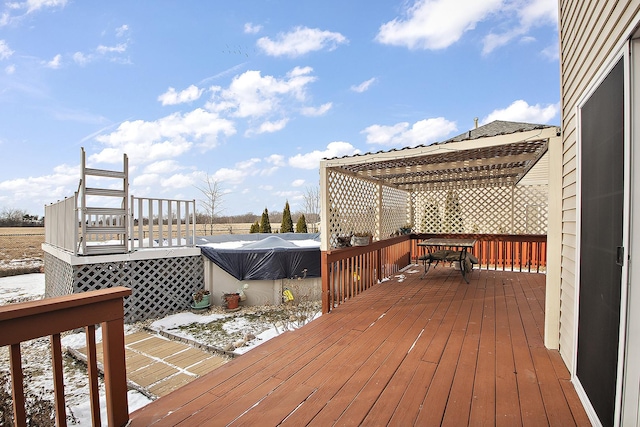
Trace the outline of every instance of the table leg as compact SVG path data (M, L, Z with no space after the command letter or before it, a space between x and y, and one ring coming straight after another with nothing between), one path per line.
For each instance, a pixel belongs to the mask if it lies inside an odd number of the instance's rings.
M460 252L460 259L459 261L461 273L463 278L466 282L468 284L469 284L469 280L466 276L467 273L466 268L466 247L463 247L461 251Z

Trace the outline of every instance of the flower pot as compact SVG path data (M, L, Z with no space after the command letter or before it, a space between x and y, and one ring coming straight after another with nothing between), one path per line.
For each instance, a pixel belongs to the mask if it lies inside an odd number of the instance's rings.
M224 299L229 310L235 309L239 307L239 303L240 295L238 294L224 294Z
M208 294L204 294L206 295L202 295L202 299L200 301L196 301L195 298L195 294L194 297L194 303L192 307L192 308L197 309L201 309L208 308L210 305L210 295Z
M354 246L364 246L369 244L370 242L371 237L369 236L353 236L351 242L353 247Z

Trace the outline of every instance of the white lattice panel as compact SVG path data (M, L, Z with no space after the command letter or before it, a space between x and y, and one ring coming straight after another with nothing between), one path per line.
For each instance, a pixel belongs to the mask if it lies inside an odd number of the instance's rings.
M378 186L371 182L355 178L351 176L330 171L328 175L327 191L329 205L327 209L330 241L330 246L335 246L338 236L361 232L370 232L375 233L377 224L378 202Z
M129 323L164 316L168 314L189 309L193 301L192 294L204 287L204 269L202 256L164 258L123 262L113 262L79 265L73 266L45 252L45 280L47 297L59 296L121 286L132 288L132 295L124 300L125 322Z
M546 185L539 186L489 187L460 188L453 190L442 190L418 192L412 193L414 230L425 233L468 233L491 234L546 234L548 214L548 189Z
M380 234L379 238L385 238L391 235L401 227L410 222L409 213L409 206L410 200L408 192L385 186L382 186L382 202L380 224L379 223Z
M516 186L514 189L514 234L547 234L548 212L548 185L537 185L535 186Z
M73 269L71 265L46 252L44 254L45 276L45 298L47 298L68 295L73 293Z

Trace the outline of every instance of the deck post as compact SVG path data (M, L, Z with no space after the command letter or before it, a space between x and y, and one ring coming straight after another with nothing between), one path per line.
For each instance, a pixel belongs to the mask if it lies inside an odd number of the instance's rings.
M330 280L329 279L329 275L328 260L327 251L321 251L321 273L322 295L322 313L325 314L330 312L330 303L331 297L329 287Z
M126 425L129 419L128 409L125 354L123 310L121 305L122 312L120 318L102 323L103 331L104 376L106 393L106 398L108 421L108 426L122 426Z

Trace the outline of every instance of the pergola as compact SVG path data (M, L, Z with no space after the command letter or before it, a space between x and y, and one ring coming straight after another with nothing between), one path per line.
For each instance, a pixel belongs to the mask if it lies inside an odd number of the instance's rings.
M337 236L370 231L376 241L392 236L403 225L411 225L413 232L442 233L526 234L547 234L549 187L549 163L547 154L551 139L558 138L559 129L553 126L497 121L460 135L447 141L430 145L323 160L321 164L321 182L323 251L335 247Z

